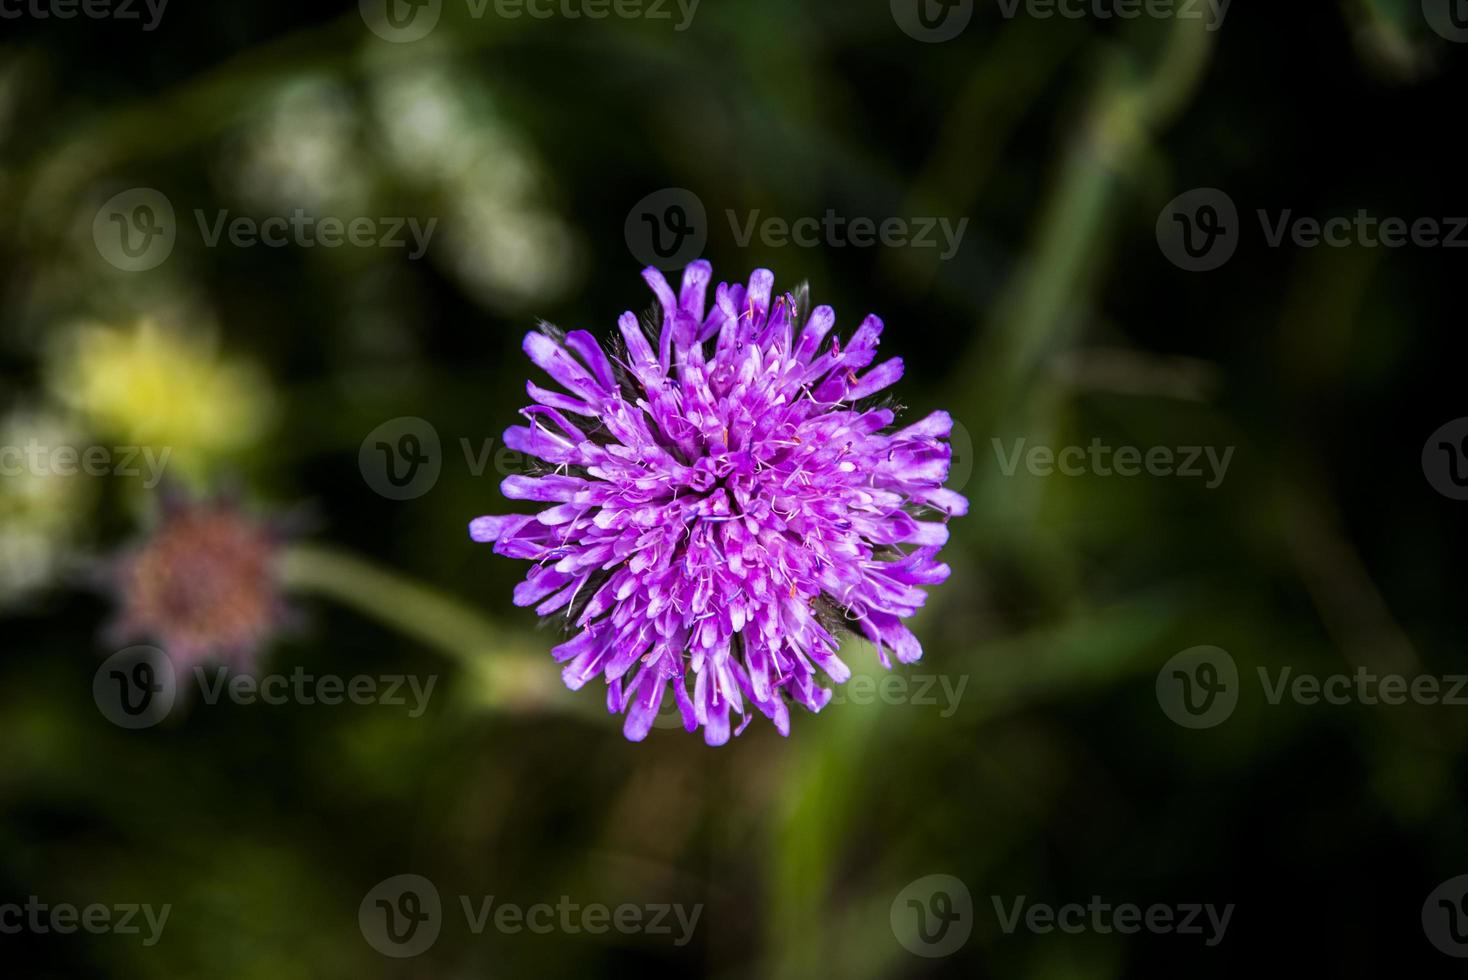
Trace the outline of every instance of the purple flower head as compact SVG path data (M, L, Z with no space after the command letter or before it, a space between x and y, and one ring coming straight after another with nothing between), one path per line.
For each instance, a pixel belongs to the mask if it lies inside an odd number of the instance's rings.
M146 639L159 644L180 670L212 659L248 668L261 648L288 623L289 615L281 591L279 559L286 528L252 516L228 494L198 500L173 490L164 490L158 523L141 542L112 561L108 575L120 609L106 631L112 643Z
M564 391L526 385L534 404L521 412L530 423L507 430L504 444L546 463L541 476L510 476L501 483L505 497L551 504L534 515L482 516L469 524L473 540L494 543L495 553L535 562L513 599L545 616L562 615L574 636L553 650L569 688L578 689L599 674L609 683L608 710L626 713L624 732L633 741L646 737L670 685L688 731L702 725L708 745L727 742L734 713L742 732L755 706L788 735L787 699L819 712L832 695L817 673L838 685L850 677L833 634L855 628L876 646L883 666L919 660L922 647L902 622L924 604L923 586L944 582L950 570L934 557L948 538L945 518L966 513L967 500L942 486L949 470L951 418L942 411L894 431L894 410L866 403L903 375L898 357L872 366L883 324L869 315L845 344L831 334L836 314L826 305L807 311L804 297L774 294L772 272L757 269L746 286L719 284L709 305L710 264L691 263L676 294L656 268L643 272L661 307L642 322L625 312L611 356L584 330L564 334L547 325L525 337L524 350Z

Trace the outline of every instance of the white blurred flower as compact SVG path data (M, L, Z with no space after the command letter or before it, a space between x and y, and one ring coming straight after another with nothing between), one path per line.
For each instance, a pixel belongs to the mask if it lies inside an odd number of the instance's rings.
M232 143L225 165L225 178L242 198L263 211L288 214L298 208L319 216L354 217L365 207L372 174L363 172L357 136L357 111L351 94L337 83L320 79L300 79L276 92L254 122Z
M79 433L56 416L20 409L0 418L0 463L5 467L0 479L0 606L10 604L52 581L66 564L79 529L87 519L95 493L90 479L80 474L63 475L26 464L23 454L27 444L33 441L44 447L80 446Z
M384 141L398 169L444 207L441 235L445 247L429 250L482 302L493 309L512 313L565 292L580 278L582 247L574 228L548 203L542 165L525 142L496 115L480 94L469 90L442 64L384 68L372 89Z
M500 201L470 193L460 203L459 219L448 223L445 231L446 253L455 273L475 295L496 308L514 308L538 298L560 294L572 284L577 271L578 240L565 223L543 212L507 207Z

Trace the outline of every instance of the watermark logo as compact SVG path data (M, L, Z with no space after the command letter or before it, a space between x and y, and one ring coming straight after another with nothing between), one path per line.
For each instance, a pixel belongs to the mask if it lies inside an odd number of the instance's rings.
M442 452L437 430L424 419L410 416L392 419L375 428L364 440L359 450L359 468L367 485L380 495L393 500L407 500L423 496L436 485L442 470Z
M913 881L900 891L890 907L890 923L894 936L905 949L919 957L938 958L949 956L963 947L970 937L974 922L972 897L965 883L953 875L933 874Z
M1237 705L1241 693L1237 664L1228 652L1216 646L1198 646L1183 651L1171 657L1158 673L1155 684L1157 700L1164 713L1179 726L1191 729L1207 729L1221 724L1231 716Z
M702 255L708 239L708 221L704 204L694 192L685 188L672 187L659 190L645 196L631 208L624 224L624 237L630 251L640 264L666 270L680 269Z
M359 0L359 11L366 26L379 38L392 43L408 43L419 40L428 35L437 24L442 12L442 0Z
M1424 932L1433 946L1446 955L1457 958L1468 958L1468 875L1459 875L1442 883L1428 896L1423 906L1421 916Z
M437 889L428 878L414 874L401 874L382 881L370 890L359 905L358 917L359 927L364 938L375 950L388 957L405 958L417 956L431 948L440 934L443 918L441 901Z
M176 244L177 230L174 211L168 198L154 188L138 187L121 192L104 203L95 216L92 226L93 243L101 257L116 268L130 272L140 272L154 269L168 258Z
M1446 423L1433 432L1424 445L1422 452L1422 467L1429 484L1443 496L1456 500L1468 500L1468 416Z
M1468 0L1422 0L1422 8L1425 19L1434 32L1448 41L1459 43L1468 43Z
M890 6L892 17L899 28L911 38L924 43L942 43L958 37L967 27L974 13L974 0L891 0Z
M165 719L172 710L177 695L177 682L173 665L165 653L156 647L141 645L122 650L108 657L94 674L93 685L94 701L104 717L120 727L132 730L150 728Z
M1179 195L1164 207L1157 221L1156 237L1164 256L1175 265L1187 271L1202 272L1215 270L1229 261L1237 249L1240 237L1240 224L1237 209L1230 196L1217 188L1199 188Z

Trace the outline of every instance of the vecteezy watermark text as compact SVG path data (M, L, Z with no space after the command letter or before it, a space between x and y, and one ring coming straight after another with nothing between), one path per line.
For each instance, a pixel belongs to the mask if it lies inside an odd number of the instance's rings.
M494 895L474 896L462 895L459 900L469 930L476 935L481 934L492 920L495 931L506 934L525 932L542 935L558 932L569 934L583 933L600 934L613 930L623 934L640 933L669 936L675 948L685 946L691 940L702 911L701 903L688 907L680 903L619 904L614 907L599 903L578 904L562 894L554 905L542 902L525 906L511 902L497 902Z
M228 666L197 664L190 670L202 701L211 707L225 700L237 705L376 706L405 709L409 718L419 719L425 712L437 682L437 675L392 674L343 676L332 674L311 674L298 665L289 674L277 673L260 675L233 672ZM171 658L154 646L133 646L112 655L98 669L93 678L93 697L103 716L123 728L136 729L153 727L170 714L177 700L178 680Z
M335 249L340 247L405 249L409 260L421 259L426 252L439 220L435 217L423 221L413 216L316 216L299 207L287 215L253 216L232 214L227 208L211 212L195 208L192 215L204 247L269 248ZM113 196L100 207L92 223L93 242L100 256L118 269L135 272L156 268L169 257L177 241L178 226L171 200L154 188L133 188Z
M538 902L527 905L504 901L493 895L458 895L458 902L467 931L478 937L490 928L507 936L526 932L537 935L586 933L596 935L611 932L669 937L674 947L684 947L691 941L704 907L701 903L688 906L681 903L625 903L612 906L596 902L582 904L563 894L554 902ZM359 927L368 944L384 955L401 959L421 954L434 944L444 925L443 903L435 885L422 875L404 874L389 878L372 887L359 905Z
M1424 707L1468 707L1468 674L1417 674L1379 673L1363 665L1350 673L1314 674L1285 665L1276 667L1260 666L1256 668L1257 681L1266 705L1276 707L1287 702L1304 707L1331 706L1395 707L1409 704ZM1187 649L1169 659L1156 678L1156 691L1160 706L1169 718L1183 727L1198 729L1214 727L1229 719L1244 692L1236 662L1228 652L1212 645Z
M1059 19L1134 20L1145 18L1160 20L1206 21L1206 30L1213 33L1222 27L1232 0L994 0L1001 16L1011 20L1023 16L1041 20ZM939 43L952 40L964 32L973 16L976 0L889 0L892 17L902 31L916 40L927 43Z
M318 218L297 207L289 217L273 216L261 219L241 215L231 218L228 210L217 211L210 219L203 210L195 209L194 214L204 244L212 249L219 246L222 237L235 247L248 248L258 245L275 248L291 245L302 248L335 248L348 244L359 247L407 248L411 237L412 250L406 256L411 260L417 260L425 254L438 219L430 218L422 225L416 217L392 217L376 218L361 216L348 219L333 217Z
M944 249L937 257L946 262L957 253L969 220L966 216L954 222L946 217L846 217L829 208L822 217L808 216L789 218L763 215L759 208L749 212L742 219L734 209L726 209L726 215L734 242L744 249L757 234L762 246L769 248L792 246L803 248L868 248L876 246L891 248Z
M1218 907L1210 903L1152 903L1145 906L1129 902L1111 903L1094 894L1086 904L1068 903L1057 906L1043 903L1030 903L1023 894L1010 901L995 895L991 900L1001 930L1007 935L1023 930L1040 935L1058 931L1070 935L1093 933L1101 935L1146 933L1188 936L1205 936L1205 946L1216 947L1223 939L1235 908L1233 903Z
M141 935L144 923L149 931L142 941L144 947L153 947L158 943L171 912L171 903L156 907L150 904L121 903L112 905L93 903L81 907L68 903L49 904L32 894L23 905L15 902L0 904L0 934L14 935L26 932L39 935L51 934L73 934L80 930L92 934Z
M1022 930L1037 934L1058 932L1071 935L1090 933L1101 935L1146 933L1204 937L1204 944L1212 948L1222 942L1235 910L1234 904L1152 902L1148 904L1113 902L1095 894L1085 903L1074 902L1057 905L1030 901L1027 895L1008 897L992 895L991 902L999 929L1008 936ZM951 955L967 942L974 924L973 900L965 883L952 875L934 874L915 880L902 889L892 903L890 916L893 932L900 944L918 956L935 958Z
M113 476L126 478L143 477L143 488L153 489L162 481L173 447L128 446L110 447L101 446L43 445L37 438L30 438L25 445L0 445L0 476L9 477L30 476L74 476L80 474L96 477Z
M844 704L867 706L878 703L888 706L908 705L937 708L939 718L949 719L956 712L969 679L968 675L960 675L956 679L950 675L888 673L880 675L854 673L845 683L835 686L829 703L833 706Z
M878 704L890 707L911 707L925 709L936 709L938 717L946 720L956 714L969 680L969 675L908 674L894 672L877 674L854 673L843 683L833 686L828 708L844 705L867 707ZM672 730L685 727L682 711L676 698L670 696L662 698L652 727L659 730Z
M1296 674L1293 667L1285 666L1272 671L1265 667L1257 667L1258 679L1269 705L1279 705L1286 699L1303 706L1324 705L1341 706L1356 704L1370 706L1381 705L1396 706L1410 703L1423 706L1468 706L1468 675L1426 675L1378 674L1363 666L1351 674L1332 674L1323 676L1304 672Z
M1293 208L1255 210L1263 242L1269 249L1300 248L1468 248L1468 216L1381 216L1361 207L1352 214L1324 218L1298 214ZM1232 197L1218 188L1199 188L1178 196L1161 210L1155 229L1159 246L1168 261L1187 271L1214 271L1231 260L1243 236L1244 226Z
M1214 489L1223 483L1236 447L1191 446L1111 447L1095 437L1088 446L1070 445L1059 448L1041 445L1028 446L1025 438L1016 439L1008 448L1000 438L992 438L992 444L999 467L1004 476L1015 476L1022 462L1028 474L1040 477L1059 475L1070 477L1089 476L1128 478L1142 476L1206 479L1205 488Z
M681 33L690 27L701 0L465 0L472 18L482 17L487 7L498 17L512 20L524 17L540 20L560 19L569 20L640 19L654 21L671 21L677 15L673 30Z
M413 674L357 675L346 678L334 674L313 675L298 666L288 675L276 673L258 677L252 674L232 673L228 667L218 666L211 668L196 666L193 670L202 700L212 706L224 698L237 705L262 704L276 706L288 704L333 706L348 703L363 706L407 707L408 718L418 719L425 712L437 680L436 674L423 678Z
M0 0L0 20L34 19L39 21L52 20L70 20L79 16L92 20L141 21L143 32L151 32L158 27L169 0ZM147 21L142 20L146 11Z
M1213 33L1222 27L1232 0L995 0L1004 18L1014 19L1022 14L1037 19L1060 19L1133 20L1144 18L1162 20L1205 21L1205 29Z
M701 0L463 0L468 18L479 20L491 13L498 18L511 21L527 18L535 20L604 20L610 18L659 22L675 21L672 29L681 33L690 27ZM359 11L365 24L378 37L393 43L409 43L426 37L436 26L442 13L444 0L359 0Z
M734 245L744 249L756 242L765 248L876 248L931 250L941 262L953 258L959 250L970 219L966 217L844 215L830 207L821 215L771 216L759 208L743 212L730 208L723 209ZM710 232L708 212L699 196L687 188L671 187L652 192L633 204L624 223L624 237L630 251L639 262L665 270L680 269L703 253Z
M359 449L359 469L367 485L382 496L395 500L415 499L430 491L440 477L444 463L442 443L437 429L427 420L412 415L389 420L376 427L364 439ZM490 466L501 476L523 475L535 471L536 463L524 453L497 442L494 437L471 438L462 435L457 441L467 472L474 477L482 477Z

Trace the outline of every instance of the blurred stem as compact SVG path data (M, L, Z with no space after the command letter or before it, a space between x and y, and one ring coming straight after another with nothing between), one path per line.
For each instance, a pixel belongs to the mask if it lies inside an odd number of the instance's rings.
M1033 18L1022 18L1009 22L977 61L969 79L947 114L926 165L915 180L899 214L972 214L1018 126L1086 35L1081 29L1057 31L1055 23ZM939 277L937 266L911 249L884 250L881 259L892 282L914 295L927 291ZM983 276L982 268L964 269L961 276L944 278L973 281ZM952 280L943 288L953 290Z
M541 657L487 619L433 589L346 552L307 544L288 545L282 557L281 574L286 591L326 596L409 637L429 645L456 660L485 683L485 699L491 706L515 710L536 710L563 700L565 696Z
M1034 380L1048 357L1062 349L1089 302L1092 284L1113 227L1112 217L1129 175L1137 172L1151 151L1152 140L1185 106L1206 68L1212 37L1200 25L1180 19L1170 30L1150 72L1138 75L1133 60L1116 56L1103 68L1092 104L1084 114L1043 213L1029 263L1001 308L988 342L971 351L958 375L973 421L986 428L1035 398ZM974 386L974 378L987 381Z
M493 625L467 609L427 588L348 553L307 545L290 546L283 557L282 572L286 587L293 591L319 593L340 601L416 639L423 641L458 659L486 654L503 643Z
M1048 374L1092 312L1096 279L1112 249L1120 203L1153 154L1156 138L1185 107L1206 69L1213 37L1200 22L1179 20L1167 28L1158 50L1147 59L1128 50L1109 51L1041 212L1030 254L997 310L986 338L971 348L957 370L952 403L960 407L954 414L974 433L976 454L983 452L990 439L1009 444L1022 437L1038 442L1049 438L1058 424L1065 392ZM1058 604L1076 593L1076 572L1064 549L1038 522L1044 491L1041 482L989 481L974 483L970 494L972 509L990 514L1011 533L985 543L986 550L1019 554Z

